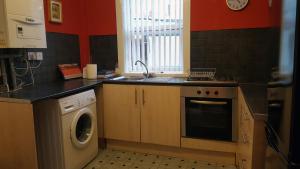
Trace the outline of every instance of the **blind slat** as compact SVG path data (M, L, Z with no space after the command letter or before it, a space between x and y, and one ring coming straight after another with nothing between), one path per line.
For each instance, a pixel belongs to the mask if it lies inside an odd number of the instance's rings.
M183 5L183 0L123 0L122 6L123 12L123 25L125 42L124 46L125 56L125 70L127 73L134 72L144 72L143 68L139 63L136 67L134 64L137 60L143 61L148 67L149 71L154 72L162 72L166 73L179 72L183 72Z

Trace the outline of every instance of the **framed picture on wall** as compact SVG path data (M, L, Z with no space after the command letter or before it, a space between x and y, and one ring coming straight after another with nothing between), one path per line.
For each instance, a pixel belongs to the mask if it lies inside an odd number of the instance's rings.
M63 22L62 9L62 4L61 0L49 0L49 20L52 22L57 23L61 23Z

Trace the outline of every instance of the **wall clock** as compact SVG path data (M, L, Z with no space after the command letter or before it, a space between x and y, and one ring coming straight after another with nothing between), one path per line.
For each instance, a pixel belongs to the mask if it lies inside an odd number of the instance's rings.
M230 10L234 10L236 11L244 9L247 5L249 1L250 0L226 0L226 1L228 8L232 9Z

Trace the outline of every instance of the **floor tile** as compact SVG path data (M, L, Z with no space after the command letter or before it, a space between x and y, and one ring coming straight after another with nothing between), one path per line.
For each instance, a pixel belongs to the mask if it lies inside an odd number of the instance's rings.
M236 169L236 166L227 166L222 164L218 164L201 161L194 160L184 159L173 157L161 156L152 154L144 153L131 152L127 151L122 151L111 149L101 150L96 158L83 169Z

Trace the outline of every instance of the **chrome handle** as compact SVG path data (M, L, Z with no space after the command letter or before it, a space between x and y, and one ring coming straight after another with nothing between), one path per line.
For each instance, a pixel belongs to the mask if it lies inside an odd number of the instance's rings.
M281 104L275 103L271 104L269 104L269 107L277 107L275 108L281 107Z
M145 105L145 93L143 88L142 93L143 101L143 105Z
M135 87L135 103L137 106L137 89Z
M226 105L227 103L228 102L223 102L209 101L204 101L194 100L190 100L191 103L199 104L206 105Z

